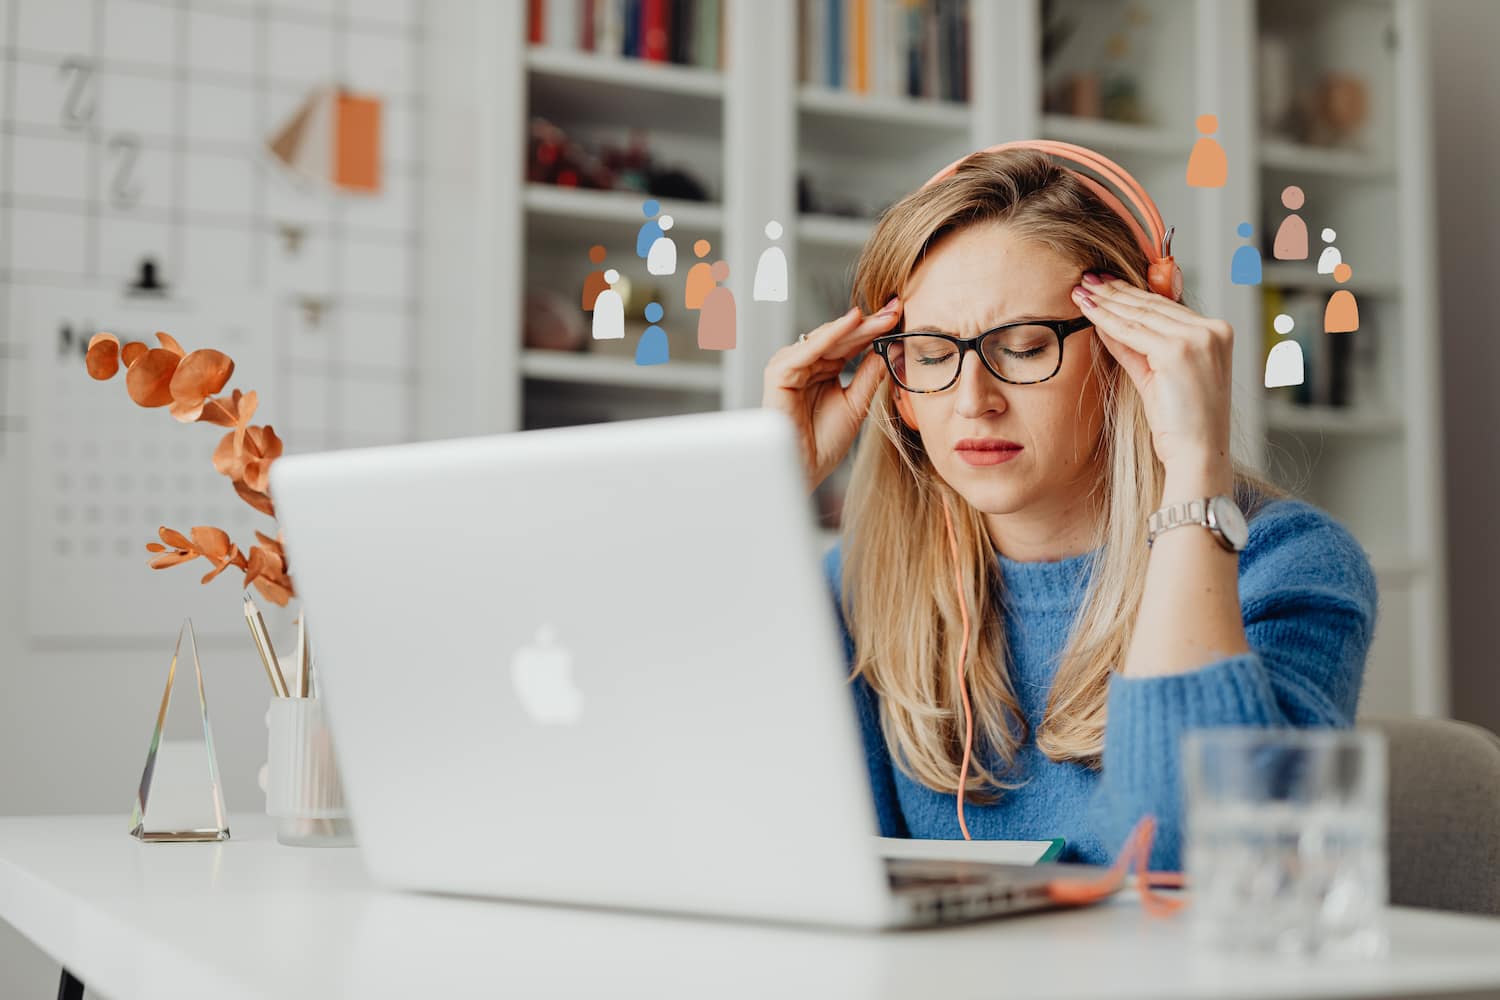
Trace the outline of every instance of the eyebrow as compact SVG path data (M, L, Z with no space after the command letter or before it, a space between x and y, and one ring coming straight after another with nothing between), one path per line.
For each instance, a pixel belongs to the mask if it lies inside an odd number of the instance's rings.
M1054 315L1039 313L1029 313L984 328L983 332L1015 323L1038 321L1059 322L1073 317L1058 317ZM909 325L903 322L903 330L909 332L913 330L945 334L959 339L959 334L942 328L927 324Z

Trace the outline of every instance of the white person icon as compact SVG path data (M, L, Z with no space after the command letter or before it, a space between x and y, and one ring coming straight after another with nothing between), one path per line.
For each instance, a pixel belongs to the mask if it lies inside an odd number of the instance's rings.
M599 293L595 300L592 318L592 339L624 339L624 320L623 301L620 294L614 287L620 279L620 273L612 268L605 271L604 280L609 287Z
M1264 387L1269 388L1298 385L1304 382L1304 361L1300 345L1294 340L1287 339L1275 343L1267 357L1264 376ZM1295 326L1293 317L1285 313L1280 313L1274 318L1273 327L1278 334L1285 336L1291 333Z
M676 271L677 254L675 241L666 234L673 228L674 220L671 215L662 214L657 221L662 233L652 243L649 249L647 259L647 271L653 275L673 275Z
M763 251L758 262L753 285L753 299L760 301L770 301L785 302L788 297L788 280L787 263L784 251L778 246L772 245ZM765 226L765 235L773 241L778 240L784 231L779 221L771 220Z

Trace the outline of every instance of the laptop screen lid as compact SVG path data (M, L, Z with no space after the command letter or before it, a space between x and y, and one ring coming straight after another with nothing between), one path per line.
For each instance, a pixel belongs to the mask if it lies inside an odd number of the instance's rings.
M272 465L271 484L333 731L353 819L371 876L393 887L563 902L867 926L884 925L890 903L884 866L873 847L877 823L792 424L776 410L746 409L286 457Z

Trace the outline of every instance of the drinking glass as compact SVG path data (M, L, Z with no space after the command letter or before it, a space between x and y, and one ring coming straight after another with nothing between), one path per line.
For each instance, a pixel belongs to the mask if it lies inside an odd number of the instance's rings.
M1221 728L1192 730L1183 737L1186 839L1185 868L1193 899L1188 911L1195 941L1221 950L1318 956L1372 957L1389 953L1385 913L1388 897L1386 829L1387 768L1385 739L1378 731L1357 729Z

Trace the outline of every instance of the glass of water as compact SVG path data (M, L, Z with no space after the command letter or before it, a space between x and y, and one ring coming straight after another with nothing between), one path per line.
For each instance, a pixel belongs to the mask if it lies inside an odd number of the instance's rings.
M1386 829L1387 770L1385 738L1377 731L1356 729L1220 728L1191 730L1184 736L1182 750L1186 811L1185 868L1192 899L1188 911L1195 941L1223 950L1313 956L1373 957L1389 953L1385 911L1388 900Z

